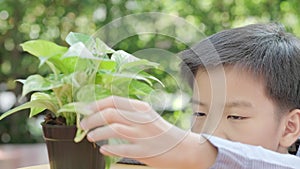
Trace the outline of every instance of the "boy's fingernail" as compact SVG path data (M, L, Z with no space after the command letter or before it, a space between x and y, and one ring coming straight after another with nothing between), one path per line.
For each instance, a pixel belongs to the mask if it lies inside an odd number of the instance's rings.
M87 139L92 142L94 142L93 135L92 133L88 133L87 135Z

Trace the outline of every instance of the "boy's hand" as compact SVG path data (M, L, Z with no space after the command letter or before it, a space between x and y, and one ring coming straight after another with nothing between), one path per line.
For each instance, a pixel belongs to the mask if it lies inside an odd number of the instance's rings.
M193 163L193 157L198 159L198 158L191 149L195 149L199 140L197 135L180 129L167 122L146 103L141 101L114 96L108 98L98 101L89 106L89 109L94 113L82 120L81 125L84 130L92 130L88 133L87 137L89 141L94 142L111 138L116 138L123 139L129 142L128 144L112 145L105 145L100 148L101 154L127 157L135 159L152 166L161 167L184 168Z

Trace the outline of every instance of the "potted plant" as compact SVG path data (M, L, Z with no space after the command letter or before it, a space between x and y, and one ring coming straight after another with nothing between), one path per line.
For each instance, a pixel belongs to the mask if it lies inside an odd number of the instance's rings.
M157 68L158 64L144 59L139 59L124 51L120 50L115 51L99 39L86 35L72 32L65 38L70 47L60 46L52 42L43 40L32 40L21 44L23 50L37 57L40 61L40 66L46 64L50 68L51 73L44 75L35 74L28 77L24 80L16 80L23 84L22 95L24 97L30 93L30 101L29 101L4 113L0 116L0 120L10 115L23 109L30 109L30 117L37 115L43 112L48 111L42 124L44 136L47 145L50 164L50 169L82 168L89 169L104 168L104 161L102 156L99 152L99 146L88 142L85 138L85 133L80 127L79 123L82 118L89 113L84 109L84 105L93 101L112 95L124 96L138 99L142 99L146 97L153 91L152 84L154 82L162 83L158 79L146 72L145 69L150 68ZM109 159L106 159L106 167L109 167L110 163Z

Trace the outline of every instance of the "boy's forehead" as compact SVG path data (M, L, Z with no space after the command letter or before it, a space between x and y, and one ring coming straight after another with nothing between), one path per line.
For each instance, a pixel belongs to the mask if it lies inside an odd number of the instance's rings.
M256 73L255 73L250 70L238 65L230 65L222 66L224 65L220 65L218 66L205 68L201 67L198 69L194 78L194 82L197 83L197 82L200 78L203 79L204 79L209 82L214 82L212 79L219 79L216 82L220 82L220 80L224 80L225 83L226 81L226 80L229 76L231 77L242 78L246 77L248 81L249 80L255 81L256 83L260 83L264 85L265 85L264 80L265 82L264 78Z
M236 106L245 107L251 107L253 106L252 102L258 99L268 99L265 93L265 83L259 78L258 78L251 73L247 71L242 70L235 67L226 67L222 69L220 68L216 69L208 70L199 69L196 75L194 83L193 96L193 100L202 104L210 104L211 102L218 103L223 103L230 107Z

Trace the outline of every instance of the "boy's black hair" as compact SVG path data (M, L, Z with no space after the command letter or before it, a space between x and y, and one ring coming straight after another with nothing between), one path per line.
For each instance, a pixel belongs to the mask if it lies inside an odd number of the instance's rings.
M228 66L228 65L237 66L250 72L257 77L262 78L265 85L265 89L267 97L274 101L275 105L281 110L300 108L300 40L291 34L286 32L283 26L279 24L271 23L269 24L254 24L238 28L231 29L219 32L201 41L190 49L184 51L180 54L182 58L181 68L185 78L192 84L195 75L199 69L205 69L209 67L214 67L219 65Z

